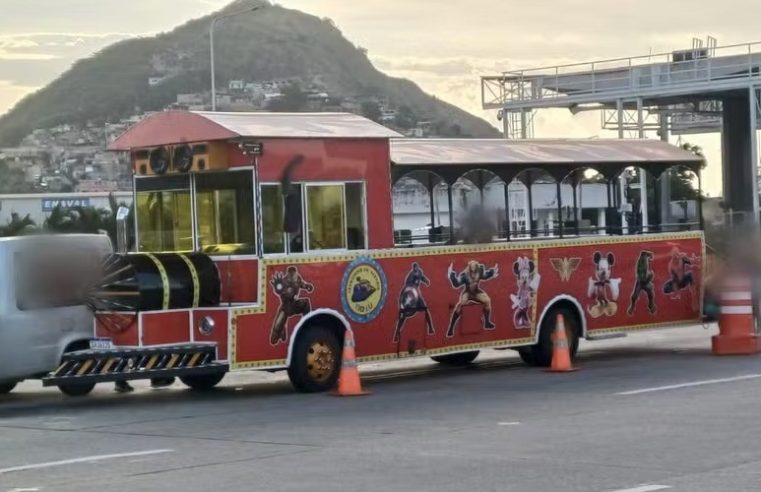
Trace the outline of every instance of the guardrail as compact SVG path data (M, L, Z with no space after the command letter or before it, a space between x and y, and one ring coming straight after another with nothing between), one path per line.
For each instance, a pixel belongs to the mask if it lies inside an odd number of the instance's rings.
M715 48L688 50L624 58L619 58L504 72L500 75L482 77L482 104L485 109L495 109L523 102L551 99L556 100L582 96L647 89L676 87L690 84L754 78L761 76L761 41Z

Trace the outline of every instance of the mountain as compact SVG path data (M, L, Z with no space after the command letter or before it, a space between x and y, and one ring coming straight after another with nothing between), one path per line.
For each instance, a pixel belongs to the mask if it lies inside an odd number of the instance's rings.
M219 87L226 87L229 80L318 79L331 95L353 96L388 102L389 106L400 108L422 120L475 137L497 137L498 131L485 121L425 93L410 80L388 77L374 67L363 50L346 39L332 21L257 0L238 0L215 14L188 22L170 32L151 37L130 39L116 43L88 58L78 61L65 73L46 87L26 97L0 119L0 146L14 146L34 129L47 128L66 123L113 122L141 111L160 110L175 101L177 94L208 92L210 75L209 64L209 25L214 15L235 12L263 3L263 9L219 21L215 29L216 79ZM151 77L162 79L155 85L148 85Z

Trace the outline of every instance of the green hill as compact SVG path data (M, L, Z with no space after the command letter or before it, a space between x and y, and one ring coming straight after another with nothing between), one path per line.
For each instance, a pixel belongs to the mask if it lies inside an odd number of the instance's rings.
M396 107L407 106L418 119L431 121L446 128L456 128L466 135L481 137L499 136L497 130L485 121L425 93L411 81L389 77L376 69L368 59L365 52L348 41L329 19L321 19L301 12L267 4L263 10L223 20L215 29L217 87L226 87L228 80L266 80L295 77L310 79L317 76L331 93L345 96L378 97ZM211 16L191 21L169 32L152 37L126 40L110 46L89 58L78 61L64 74L46 87L26 97L0 119L0 146L15 145L35 128L48 128L59 124L115 121L140 111L159 110L174 102L178 93L201 92L209 88L208 31ZM222 11L236 11L262 2L262 0L238 0ZM165 80L159 85L150 87L147 80L158 71L164 70Z

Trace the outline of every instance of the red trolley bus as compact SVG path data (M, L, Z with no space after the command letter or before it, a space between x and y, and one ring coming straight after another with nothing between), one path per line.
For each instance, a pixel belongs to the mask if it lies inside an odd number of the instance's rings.
M701 317L704 240L698 226L626 226L621 219L617 177L631 165L657 176L673 166L685 166L700 174L701 158L657 140L536 140L532 141L409 139L361 117L348 114L206 113L173 111L150 116L117 139L110 149L130 152L134 176L135 252L105 259L103 280L89 298L96 315L92 349L67 355L58 369L45 378L45 384L79 384L85 394L97 382L176 375L193 388L213 388L228 370L287 370L293 385L301 391L322 391L334 385L339 371L343 333L353 331L359 363L426 355L440 362L468 363L484 348L515 348L529 365L550 364L550 329L558 312L563 315L573 353L581 336L591 339L645 329L699 321ZM528 187L528 215L532 215L532 183L555 183L558 220L541 230L529 216L528 227L517 230L509 218L508 185L503 220L476 241L463 231L472 221L455 228L452 186L463 175L482 189L485 181L521 182ZM431 195L431 223L427 234L419 238L393 229L392 185L403 177L419 180ZM586 169L598 170L607 189L606 225L591 227L580 220L576 190ZM447 189L449 227L433 226L433 190Z

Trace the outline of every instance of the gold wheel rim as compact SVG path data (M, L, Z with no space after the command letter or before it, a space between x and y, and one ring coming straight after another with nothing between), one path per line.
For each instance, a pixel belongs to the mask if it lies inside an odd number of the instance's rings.
M336 354L334 349L324 341L315 341L310 346L307 352L307 371L310 379L319 383L325 383L331 376L335 367L336 358Z

